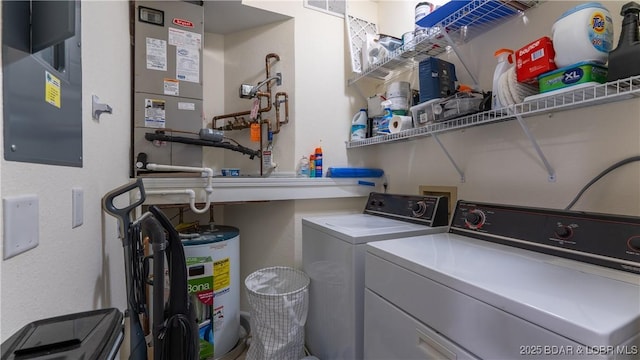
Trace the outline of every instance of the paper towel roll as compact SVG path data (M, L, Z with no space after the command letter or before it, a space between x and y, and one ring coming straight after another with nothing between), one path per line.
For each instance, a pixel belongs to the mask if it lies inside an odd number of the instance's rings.
M397 115L393 116L390 122L389 127L390 133L395 133L412 128L413 127L412 123L412 119L411 116L406 116Z

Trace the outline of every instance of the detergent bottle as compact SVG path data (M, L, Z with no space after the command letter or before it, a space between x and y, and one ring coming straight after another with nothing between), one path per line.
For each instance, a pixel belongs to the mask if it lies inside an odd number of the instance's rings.
M640 65L638 61L640 58L640 19L640 4L632 1L624 5L621 10L621 14L624 18L618 44L616 48L609 53L608 58L608 70L607 81L612 81L633 76L640 74Z
M500 49L495 52L494 56L497 58L498 63L495 69L493 78L492 95L492 104L491 108L495 110L502 108L506 105L500 102L498 94L500 90L499 82L500 76L508 70L512 66L513 62L512 56L514 52L509 49Z
M352 120L351 131L351 140L362 140L366 138L367 130L367 114L366 109L360 109L358 113L354 115Z

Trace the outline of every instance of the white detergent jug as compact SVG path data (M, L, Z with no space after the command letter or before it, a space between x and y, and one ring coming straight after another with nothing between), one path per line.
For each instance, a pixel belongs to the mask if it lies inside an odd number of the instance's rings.
M352 120L351 131L351 140L362 140L366 138L367 128L367 114L366 109L360 109L360 111L354 115Z
M500 109L506 106L508 104L502 104L499 98L500 86L499 84L500 76L513 66L513 61L512 56L514 53L514 51L509 49L500 49L495 52L494 56L498 59L498 63L495 69L493 78L492 97L492 110Z
M565 12L552 26L552 35L555 54L555 62L558 68L569 66L580 62L589 61L603 64L607 62L609 52L613 47L613 24L611 14L602 4L595 2L589 2L577 6Z

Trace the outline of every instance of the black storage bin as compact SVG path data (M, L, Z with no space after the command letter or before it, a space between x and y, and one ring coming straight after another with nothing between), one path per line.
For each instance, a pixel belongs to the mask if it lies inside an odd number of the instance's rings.
M1 360L25 359L78 360L78 359L93 360L114 359L122 342L124 334L123 315L118 309L110 308L66 315L36 321L27 325L1 344Z

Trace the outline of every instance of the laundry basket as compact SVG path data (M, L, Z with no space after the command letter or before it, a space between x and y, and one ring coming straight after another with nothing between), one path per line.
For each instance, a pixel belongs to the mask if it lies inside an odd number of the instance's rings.
M304 357L304 326L306 321L308 309L308 288L310 281L309 277L303 272L292 268L279 266L261 269L249 275L245 280L250 307L250 320L252 335L250 346L246 356L246 360L298 360Z

